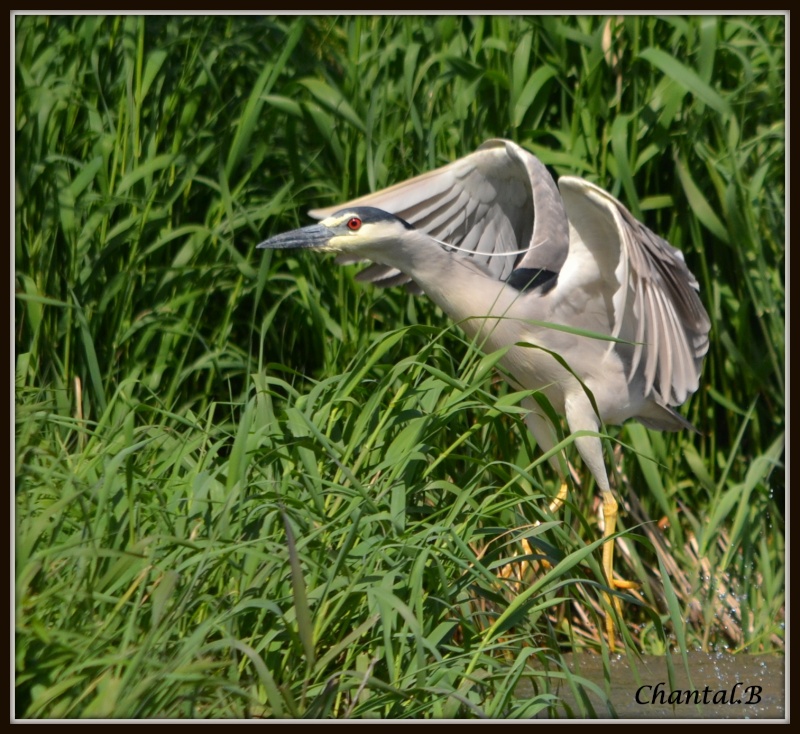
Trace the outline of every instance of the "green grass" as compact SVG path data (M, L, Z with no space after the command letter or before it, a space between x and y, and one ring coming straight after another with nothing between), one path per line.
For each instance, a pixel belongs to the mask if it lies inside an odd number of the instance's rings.
M361 286L350 269L309 253L255 251L263 238L308 222L304 213L404 179L469 153L488 137L510 137L539 155L558 175L579 174L606 188L685 254L713 322L700 390L683 411L701 433L659 434L633 423L607 430L617 486L627 509L617 571L642 583L640 602L625 593L623 651L656 654L679 649L781 651L784 637L785 16L757 17L563 17L146 17L15 17L16 709L17 717L517 717L609 714L590 707L566 711L557 690L591 685L568 671L566 653L585 649L607 654L594 487L572 451L581 484L560 512L548 511L558 480L522 424L521 393L512 393L493 368L499 355L480 355L427 299ZM510 565L526 533L537 555L521 587ZM533 685L534 696L516 693L523 680Z

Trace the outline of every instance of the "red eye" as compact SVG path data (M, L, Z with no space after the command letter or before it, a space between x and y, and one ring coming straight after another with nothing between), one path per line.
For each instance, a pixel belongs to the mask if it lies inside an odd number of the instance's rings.
M362 220L357 217L352 217L347 224L348 228L352 231L356 231L359 230L362 224Z

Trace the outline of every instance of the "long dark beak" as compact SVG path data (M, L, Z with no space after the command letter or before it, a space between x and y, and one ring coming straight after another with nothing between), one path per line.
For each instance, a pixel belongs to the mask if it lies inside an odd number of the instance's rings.
M330 229L319 224L316 224L281 234L275 236L257 245L257 248L270 249L310 248L323 246L330 240L333 235Z

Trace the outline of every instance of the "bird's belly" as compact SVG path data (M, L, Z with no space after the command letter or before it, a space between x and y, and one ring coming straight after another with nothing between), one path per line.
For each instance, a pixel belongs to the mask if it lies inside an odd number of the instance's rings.
M637 414L640 401L631 391L621 359L609 341L579 335L544 326L535 326L508 316L502 319L485 318L474 324L472 319L461 324L485 354L504 348L509 348L499 363L512 378L512 384L519 389L537 390L545 395L555 411L563 415L567 398L586 396L585 387L591 391L601 418L605 423L618 424Z
M565 414L565 402L570 399L586 399L584 385L592 392L601 419L608 423L620 423L637 414L642 398L632 394L626 378L627 371L612 343L604 339L585 336L546 325L542 322L556 324L561 320L537 293L523 295L502 283L497 283L499 289L487 288L485 279L468 271L461 273L460 288L450 288L446 294L433 288L427 292L465 332L482 352L489 353L505 348L509 349L500 362L516 388L542 391L558 414ZM585 312L572 315L569 327L595 330L602 319ZM582 318L588 319L589 325L571 322Z

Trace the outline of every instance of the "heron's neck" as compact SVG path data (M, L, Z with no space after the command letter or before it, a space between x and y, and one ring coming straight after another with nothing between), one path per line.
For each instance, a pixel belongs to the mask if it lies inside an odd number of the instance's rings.
M410 276L416 281L424 280L429 282L433 276L440 277L452 269L454 258L429 236L416 230L407 230L402 238L386 238L364 248L364 253L375 262L393 267Z
M425 234L415 230L405 234L403 238L381 241L364 248L363 253L375 262L393 267L410 276L425 293L456 322L472 316L505 315L519 296L518 292L475 266L466 259L444 250L441 245Z

